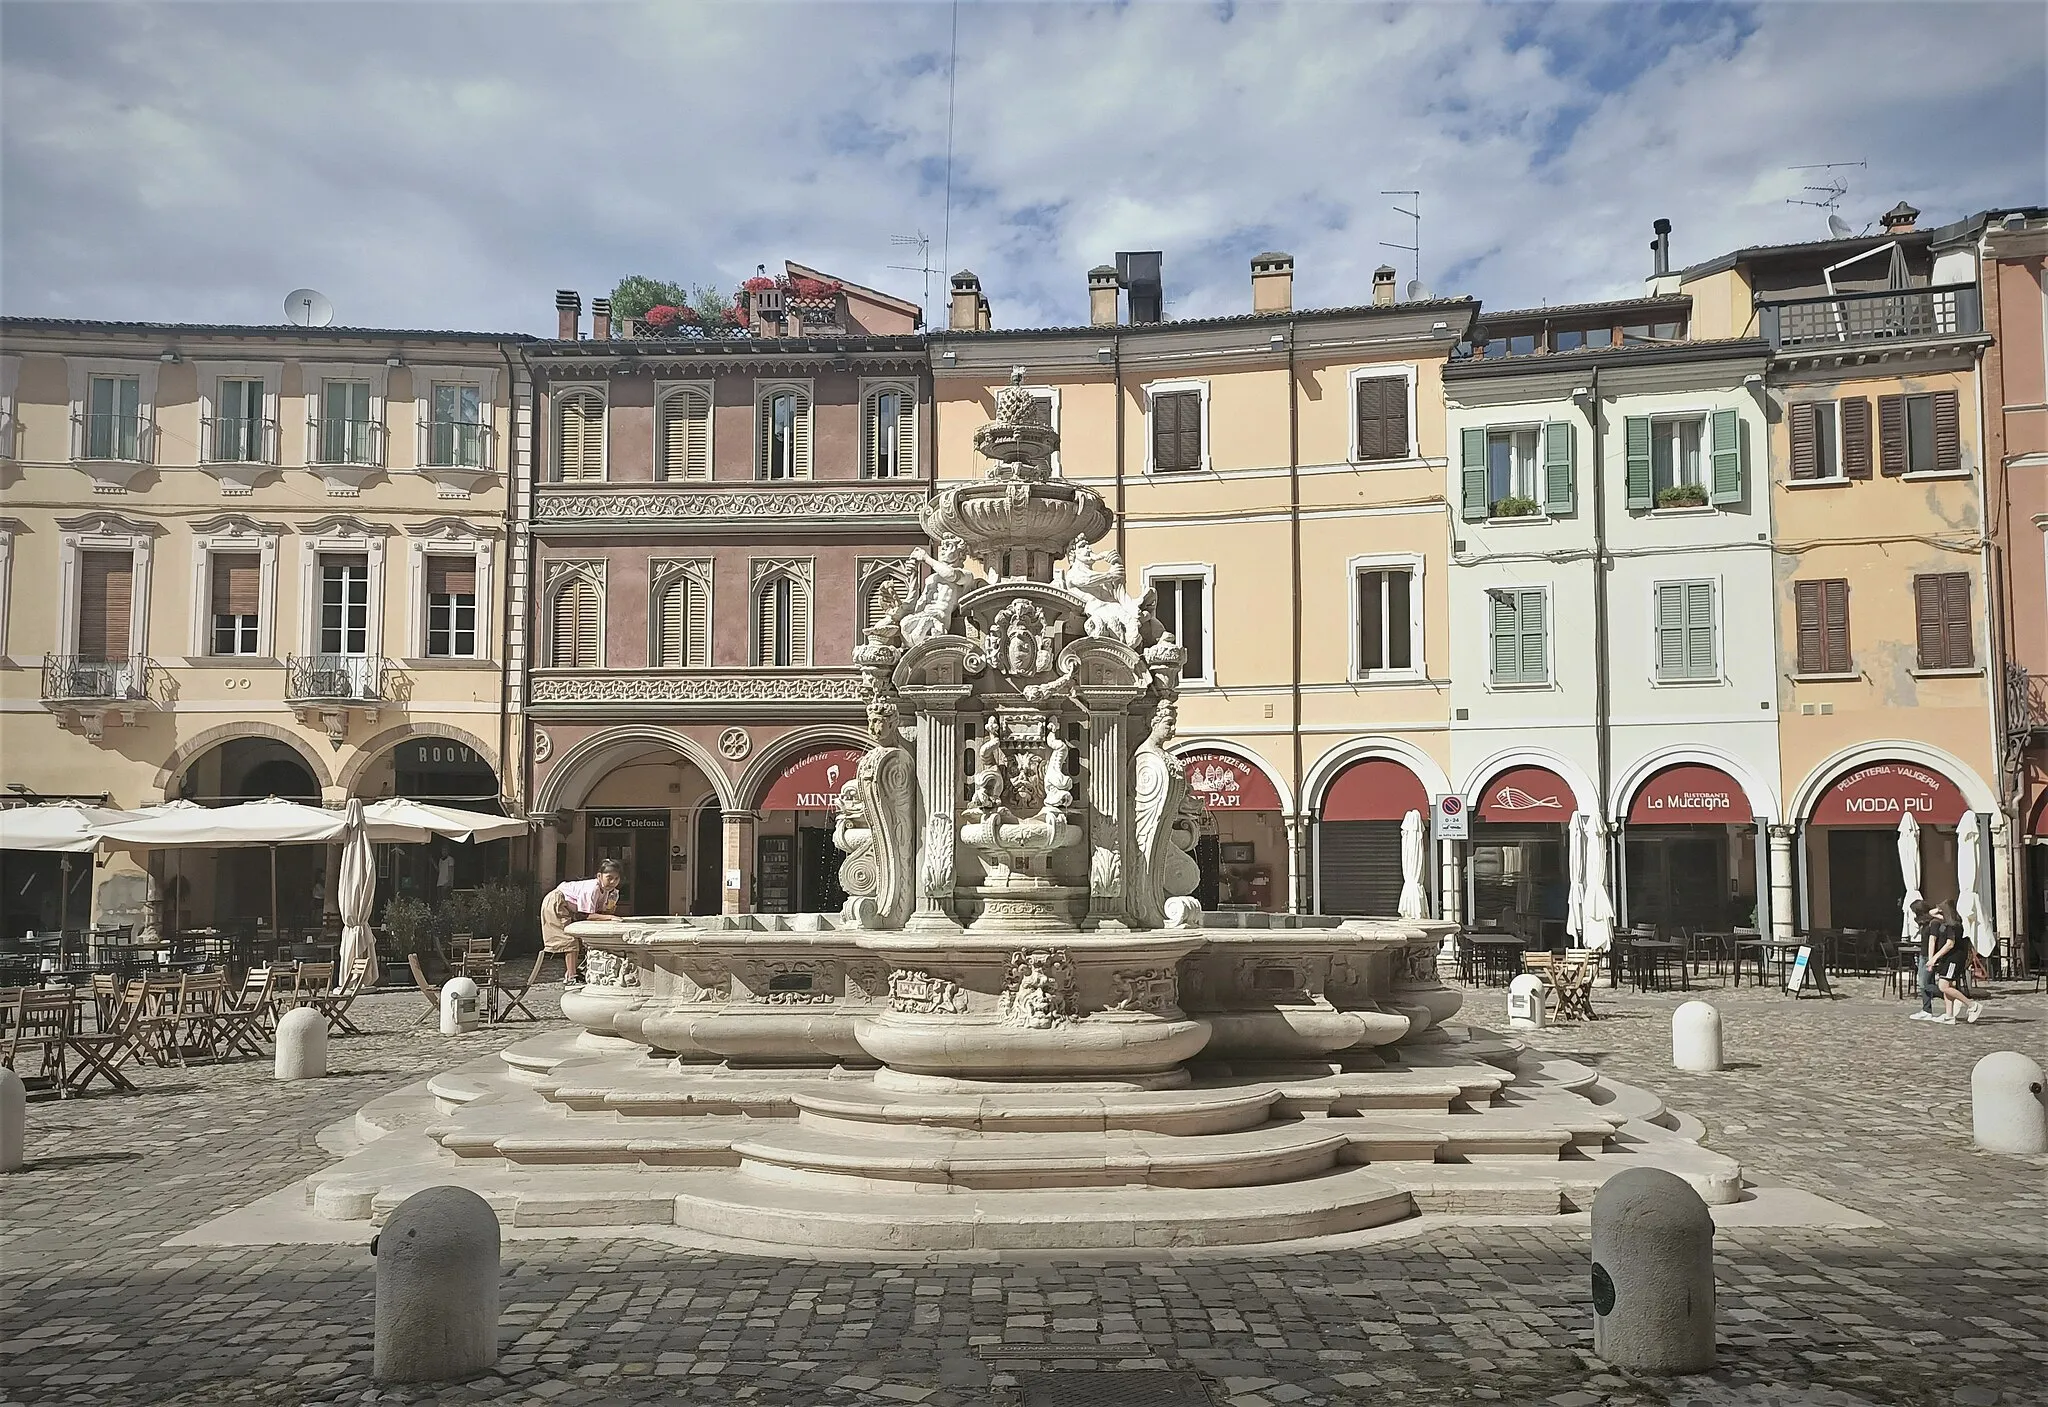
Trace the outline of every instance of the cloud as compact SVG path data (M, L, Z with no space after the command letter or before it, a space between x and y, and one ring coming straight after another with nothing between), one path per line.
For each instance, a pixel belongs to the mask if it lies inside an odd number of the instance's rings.
M949 268L975 268L1004 327L1083 321L1086 270L1122 249L1164 249L1169 317L1244 310L1250 254L1276 246L1297 255L1300 304L1359 302L1382 261L1411 274L1410 225L1382 190L1421 189L1423 279L1501 307L1612 296L1640 289L1651 218L1673 218L1679 261L1820 232L1820 212L1791 204L1797 163L1860 160L1843 213L1859 226L1902 197L1939 222L1983 208L2043 201L2042 135L2048 128L2048 14L2034 4L1522 5L960 5L947 215L949 4L380 4L4 5L0 14L0 302L10 313L268 323L289 287L320 286L349 324L547 331L555 287L597 294L630 272L725 286L785 256L917 298L926 284L897 235L930 238L935 308Z

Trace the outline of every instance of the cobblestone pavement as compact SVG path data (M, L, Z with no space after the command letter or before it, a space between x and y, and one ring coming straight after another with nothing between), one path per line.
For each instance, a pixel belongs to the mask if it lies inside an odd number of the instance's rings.
M1585 1218L1453 1229L1337 1249L1241 1256L907 1258L891 1263L774 1259L636 1240L506 1240L499 1372L459 1387L376 1390L369 1381L373 1272L364 1246L168 1248L166 1240L332 1161L313 1135L372 1096L532 1033L531 1026L448 1040L411 1024L424 1008L415 994L375 995L357 1004L368 1034L333 1043L328 1080L278 1086L266 1062L141 1072L142 1094L30 1104L27 1171L0 1181L0 1401L43 1404L452 1402L857 1404L1306 1407L1336 1403L1723 1404L2016 1404L2048 1401L2048 1163L1972 1152L1968 1138L1968 1067L1998 1048L2042 1052L2048 1002L2017 987L1996 993L1980 1026L1947 1028L1906 1021L1907 1007L1850 978L1835 1002L1721 989L1730 1071L1692 1076L1669 1068L1669 1012L1685 994L1598 994L1599 1022L1536 1033L1535 1042L1652 1089L1707 1123L1710 1145L1739 1157L1751 1175L1799 1185L1883 1219L1885 1228L1855 1233L1723 1228L1717 1238L1722 1363L1712 1375L1657 1384L1593 1360ZM1473 993L1473 1020L1498 1020L1503 992Z

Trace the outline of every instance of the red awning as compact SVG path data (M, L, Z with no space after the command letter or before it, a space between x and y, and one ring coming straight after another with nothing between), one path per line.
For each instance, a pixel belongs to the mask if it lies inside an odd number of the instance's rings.
M809 754L785 766L769 788L758 809L764 811L836 810L838 789L855 776L862 753L859 749L835 748Z
M1945 776L1917 764L1889 761L1862 766L1835 781L1815 805L1808 823L1821 826L1868 826L1896 828L1903 816L1910 813L1920 825L1956 825L1969 806L1959 788Z
M1403 764L1387 759L1366 759L1347 766L1326 789L1321 809L1322 821L1400 821L1410 809L1421 812L1426 821L1432 809L1423 783Z
M1498 774L1479 794L1476 807L1479 820L1492 823L1554 824L1566 825L1576 808L1575 794L1570 786L1552 770L1538 766L1517 766Z
M1191 791L1205 799L1212 810L1279 811L1283 808L1275 787L1259 768L1238 756L1219 751L1200 751L1186 755L1184 760Z
M1653 775L1637 790L1626 817L1629 825L1752 824L1755 818L1741 785L1722 770L1708 765L1687 763L1670 766Z

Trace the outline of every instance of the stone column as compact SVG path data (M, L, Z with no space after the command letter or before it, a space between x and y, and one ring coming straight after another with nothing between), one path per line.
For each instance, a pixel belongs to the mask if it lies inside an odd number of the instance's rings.
M1440 859L1440 916L1444 921L1463 924L1462 842L1454 840L1439 841Z
M754 829L758 816L753 810L726 810L721 813L724 829L723 862L724 872L721 876L722 911L729 914L746 913L752 908L752 876L754 845ZM739 881L737 888L728 882L736 875Z
M1793 870L1793 841L1796 827L1780 824L1769 827L1769 881L1772 937L1781 941L1790 941L1794 938L1797 918Z
M1092 706L1088 716L1088 792L1091 883L1086 926L1093 929L1122 929L1128 927L1129 864L1136 858L1126 768L1130 716L1124 707ZM1113 848L1120 861L1118 894L1096 894L1092 849L1100 847Z
M1282 818L1287 840L1288 886L1288 910L1294 914L1307 914L1314 908L1314 891L1310 851L1310 818L1302 815L1287 815Z
M958 925L951 908L951 895L926 895L924 881L927 857L934 846L955 845L961 785L961 744L958 717L950 701L942 702L927 698L919 703L922 713L916 728L916 762L920 785L916 810L918 830L916 875L917 905L909 922L910 928L952 928Z

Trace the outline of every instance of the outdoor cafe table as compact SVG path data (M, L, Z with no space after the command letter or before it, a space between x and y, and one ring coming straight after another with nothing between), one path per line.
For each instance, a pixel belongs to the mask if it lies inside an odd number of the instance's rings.
M1526 945L1523 939L1504 935L1474 935L1468 940L1480 958L1482 975L1489 985L1502 985L1520 969L1521 957Z
M1632 937L1629 946L1629 958L1635 985L1639 991L1650 991L1654 985L1659 957L1669 954L1683 958L1684 943L1676 940ZM1679 966L1682 989L1690 990L1688 967L1681 959Z

